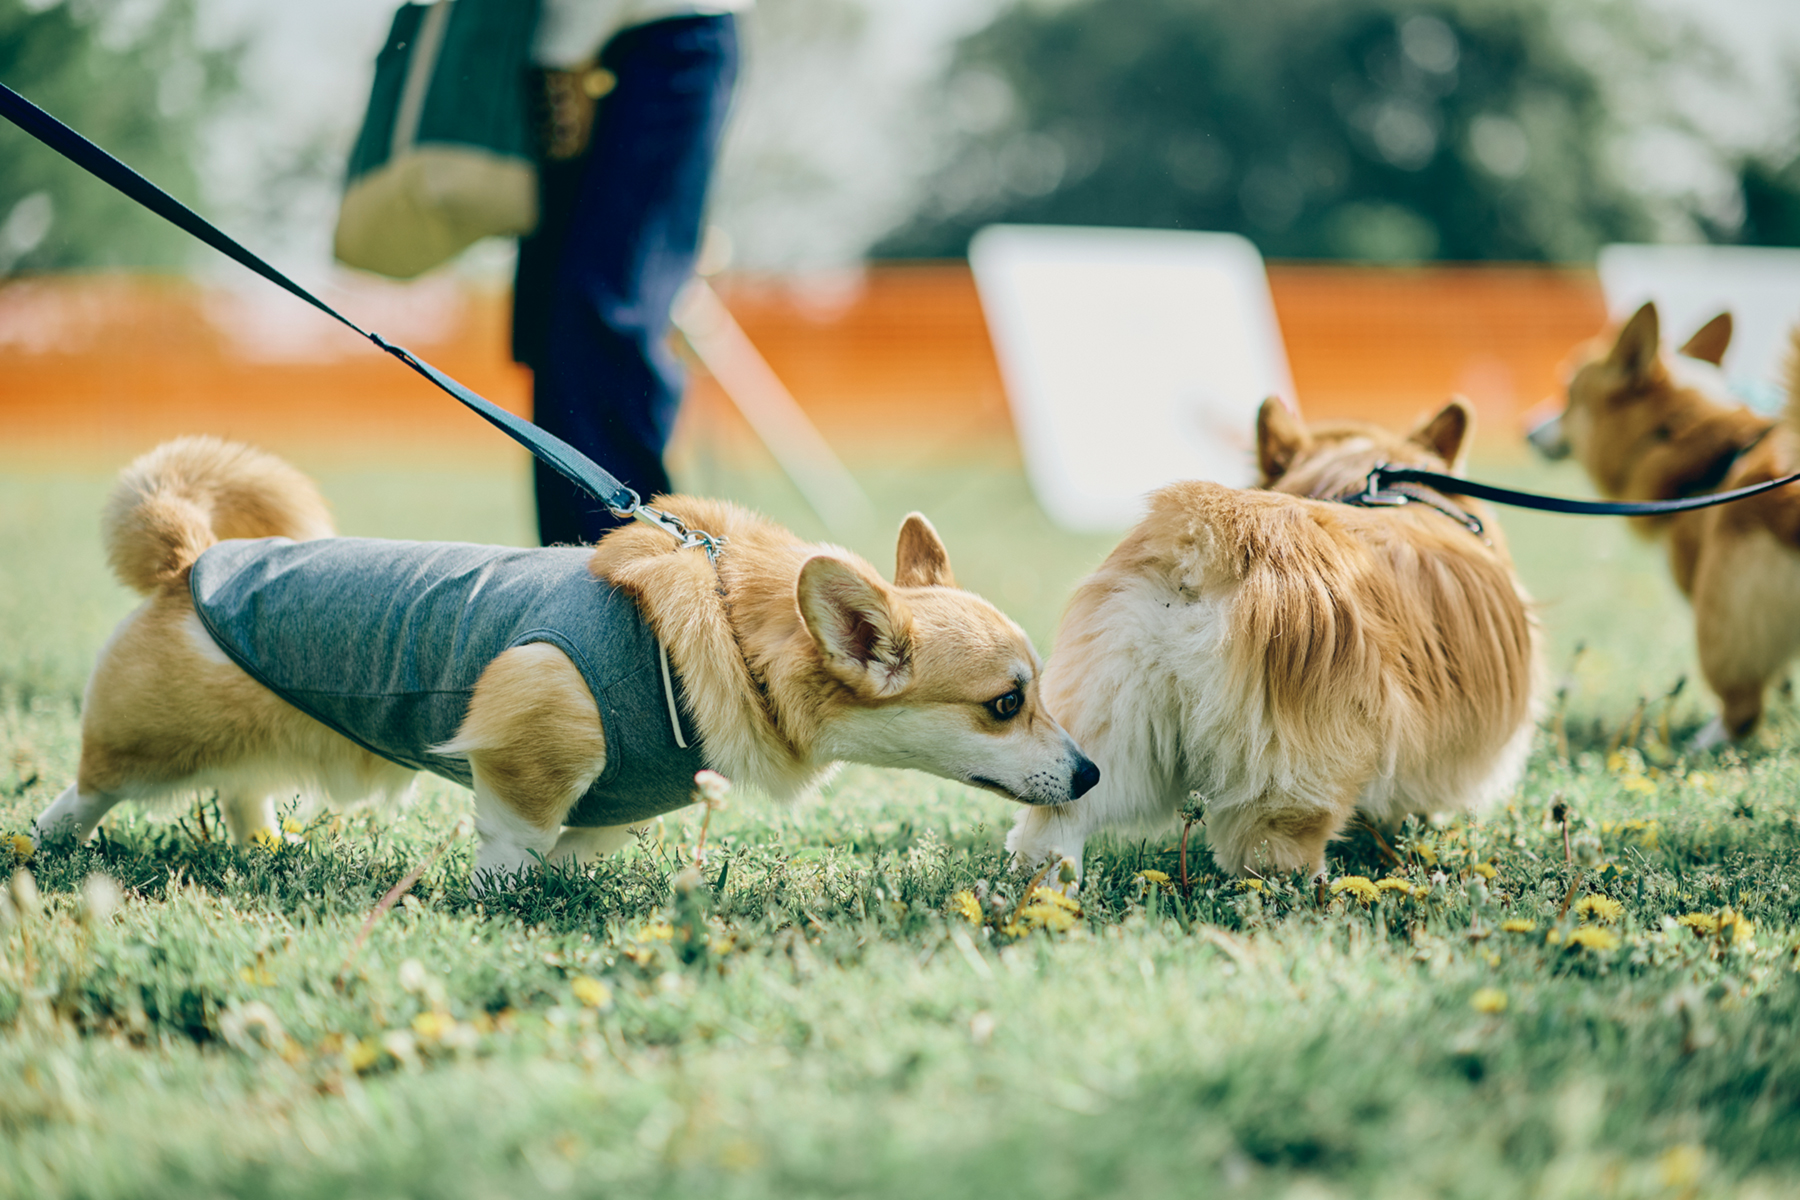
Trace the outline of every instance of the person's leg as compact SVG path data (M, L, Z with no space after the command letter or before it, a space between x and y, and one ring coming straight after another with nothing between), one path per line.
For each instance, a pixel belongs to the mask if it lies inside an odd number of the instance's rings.
M648 498L671 487L661 457L674 422L682 381L678 363L667 344L672 301L691 273L700 235L705 195L736 72L737 48L733 17L675 18L625 30L609 43L600 60L618 82L600 104L563 244L534 385L535 419ZM542 544L593 542L616 523L602 505L539 463L534 468Z

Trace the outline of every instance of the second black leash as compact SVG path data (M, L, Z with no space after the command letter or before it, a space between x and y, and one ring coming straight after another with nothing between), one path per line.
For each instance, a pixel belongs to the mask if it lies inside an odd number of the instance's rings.
M1726 492L1662 501L1594 501L1544 495L1485 484L1448 474L1420 469L1395 467L1383 464L1370 472L1364 496L1378 501L1383 497L1404 494L1389 491L1394 484L1418 484L1454 495L1466 496L1510 506L1571 515L1606 516L1657 516L1702 509L1753 497L1800 481L1800 472Z

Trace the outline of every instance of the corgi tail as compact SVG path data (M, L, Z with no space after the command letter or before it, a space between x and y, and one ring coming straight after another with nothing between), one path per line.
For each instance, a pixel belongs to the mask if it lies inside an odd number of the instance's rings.
M299 540L332 536L336 532L327 506L311 480L277 457L255 449L205 435L167 441L126 466L108 497L102 515L103 541L109 564L122 583L145 595L179 579L205 549L221 539L284 536Z

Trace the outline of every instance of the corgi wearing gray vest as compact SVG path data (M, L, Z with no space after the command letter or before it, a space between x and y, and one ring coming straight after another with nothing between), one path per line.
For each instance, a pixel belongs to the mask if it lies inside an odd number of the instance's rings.
M845 549L808 544L774 523L729 503L678 496L658 498L657 507L726 541L716 560L645 524L618 528L593 548L518 549L340 538L312 481L271 454L199 436L163 444L125 468L104 509L104 542L114 573L146 598L108 640L86 689L78 778L33 824L38 839L88 838L114 805L215 790L231 835L244 842L273 831L276 799L303 793L341 802L403 795L416 771L426 769L474 789L479 837L475 885L519 872L534 861L587 863L620 847L643 821L690 804L693 773L703 766L787 800L815 790L841 761L918 769L1033 805L1064 805L1094 786L1100 773L1042 705L1039 660L1024 632L987 602L956 586L942 540L918 513L901 525L894 582Z

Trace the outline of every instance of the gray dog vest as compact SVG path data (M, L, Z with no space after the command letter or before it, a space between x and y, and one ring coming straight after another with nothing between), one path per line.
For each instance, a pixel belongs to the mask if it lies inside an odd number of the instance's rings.
M475 683L490 661L509 648L539 642L552 643L575 664L599 708L606 748L605 769L564 820L571 827L628 825L689 804L695 772L705 766L697 736L686 725L677 744L678 682L664 676L665 658L632 598L589 572L590 548L521 549L335 537L301 542L270 538L220 541L197 558L189 580L194 606L209 634L232 660L285 701L384 759L472 786L469 762L429 750L452 739L467 713Z

